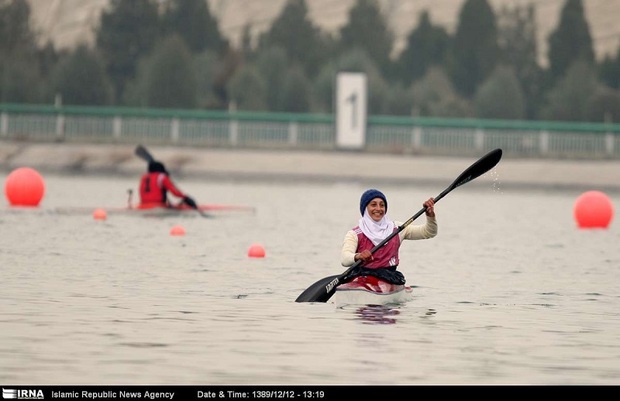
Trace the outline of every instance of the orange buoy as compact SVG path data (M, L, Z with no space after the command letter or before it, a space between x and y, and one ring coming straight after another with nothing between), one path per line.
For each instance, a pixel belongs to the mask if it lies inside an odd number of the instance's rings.
M171 227L170 234L172 236L181 236L185 235L185 230L182 226L178 225Z
M45 190L45 185L43 177L34 169L27 167L22 167L14 170L8 175L5 184L5 194L9 202L13 206L30 206L34 207L38 206L43 197Z
M250 246L250 247L248 251L248 256L250 257L257 258L261 258L265 257L265 250L264 248L261 244L255 243Z
M613 217L614 212L612 203L608 196L604 193L599 191L587 191L578 197L574 205L574 216L579 228L607 228Z
M94 210L93 214L93 218L96 220L106 220L107 216L107 214L105 210L101 208L98 208Z

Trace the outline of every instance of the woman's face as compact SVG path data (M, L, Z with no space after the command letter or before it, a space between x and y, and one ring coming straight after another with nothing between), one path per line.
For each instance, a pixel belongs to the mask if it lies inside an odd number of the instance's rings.
M381 220L385 214L385 202L380 198L373 198L367 206L367 211L369 215L373 220L377 222Z

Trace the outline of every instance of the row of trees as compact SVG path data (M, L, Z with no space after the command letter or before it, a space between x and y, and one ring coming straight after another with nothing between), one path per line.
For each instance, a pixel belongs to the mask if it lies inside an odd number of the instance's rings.
M102 13L92 46L82 45L68 51L57 51L51 43L40 46L31 24L29 6L26 0L0 0L0 102L49 103L62 99L63 104L199 109L225 109L234 105L237 110L332 113L334 76L339 71L366 72L369 84L369 113L376 115L401 115L580 121L620 121L620 51L600 61L596 60L589 28L581 0L565 0L558 25L548 38L548 68L539 65L536 37L535 10L534 6L506 8L494 12L487 0L464 0L454 34L433 23L428 12L422 13L408 36L406 46L400 54L393 56L394 38L376 0L357 0L350 10L346 24L336 34L328 34L317 27L309 17L306 0L289 0L269 29L253 41L250 35L251 25L246 26L241 45L233 47L222 34L206 0L112 0L109 8Z

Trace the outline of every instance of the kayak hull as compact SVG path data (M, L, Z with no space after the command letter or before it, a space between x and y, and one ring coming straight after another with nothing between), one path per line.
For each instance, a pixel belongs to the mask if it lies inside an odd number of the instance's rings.
M338 286L332 298L338 306L345 305L378 305L399 304L407 301L412 298L413 289L409 286L404 285L392 284L373 276L360 276L344 284Z
M197 210L184 203L168 206L163 205L159 203L154 203L152 204L139 204L131 207L123 208L121 209L126 211L135 210L157 210L161 209L165 210L182 211L194 211ZM255 211L253 207L238 205L216 204L201 204L196 206L198 210L206 212L227 211L249 211L253 212Z
M199 215L198 211L183 203L183 204L167 207L157 204L144 204L121 207L105 207L101 208L108 213L147 216L181 216L179 215L195 216ZM255 208L250 206L223 204L202 204L198 206L199 212L207 215L224 214L228 212L244 212L255 213ZM97 207L77 207L60 207L55 209L56 213L67 214L91 214Z

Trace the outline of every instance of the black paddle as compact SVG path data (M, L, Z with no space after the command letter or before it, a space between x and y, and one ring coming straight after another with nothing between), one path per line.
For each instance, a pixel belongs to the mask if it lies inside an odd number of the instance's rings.
M150 163L155 161L154 157L150 153L143 145L139 144L135 150L135 154L147 162ZM210 218L211 216L207 214L200 209L195 202L191 201L190 200L191 204L186 200L184 202L194 209L199 212L201 216L205 217Z
M341 274L327 277L320 280L313 284L300 294L295 302L327 302L334 294L338 286L347 282L354 278L358 273L359 269L355 269L364 262L359 260ZM482 157L459 175L457 179L433 200L437 202L454 189L471 181L487 172L495 166L500 160L502 156L502 150L499 148L491 151ZM401 225L391 234L371 249L371 253L373 253L383 246L391 239L426 211L426 207L423 208Z
M156 160L154 158L147 149L142 145L137 145L136 149L135 150L135 154L144 160L149 163L150 163Z

